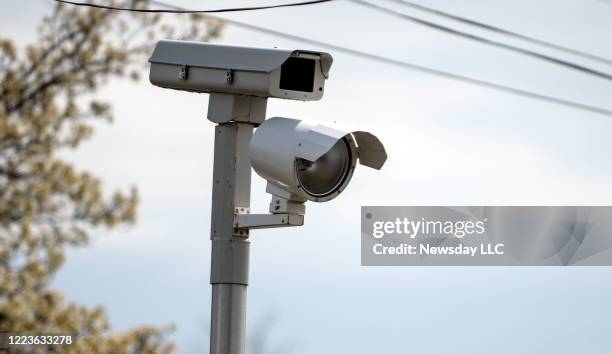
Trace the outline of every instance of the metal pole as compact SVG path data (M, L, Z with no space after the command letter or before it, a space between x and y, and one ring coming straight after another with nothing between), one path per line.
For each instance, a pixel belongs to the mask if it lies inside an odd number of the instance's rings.
M249 264L249 251L248 230L238 230L234 228L234 215L237 209L249 210L250 202L251 167L249 157L249 145L253 130L253 124L247 123L228 122L216 126L215 133L211 233L212 246L211 267L212 301L211 317L210 354L245 354L246 304Z

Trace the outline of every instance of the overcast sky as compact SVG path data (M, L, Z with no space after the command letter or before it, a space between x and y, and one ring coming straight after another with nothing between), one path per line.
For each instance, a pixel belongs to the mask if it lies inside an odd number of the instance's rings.
M269 100L268 117L281 116L338 123L375 132L385 144L390 158L382 171L359 168L345 193L327 204L307 204L306 225L301 228L252 232L251 279L248 302L248 330L253 337L266 332L270 349L285 353L575 353L608 354L611 347L612 275L611 268L472 268L400 267L376 268L360 266L360 205L610 205L612 201L612 117L589 113L361 59L330 51L335 58L323 100L316 102ZM214 125L205 119L208 96L162 89L143 82L112 81L100 94L114 105L115 124L99 128L94 138L68 157L78 166L102 177L109 190L137 184L143 199L137 226L101 233L89 248L70 252L68 261L54 282L71 299L87 305L105 305L116 329L147 323L178 325L174 338L185 354L207 352L210 298L209 271L209 228ZM226 17L406 61L612 109L612 83L537 60L437 32L342 1L314 6L228 15ZM612 59L612 6L597 0L463 0L419 0L424 4ZM34 40L37 20L50 9L50 0L5 0L0 15L0 34L24 42ZM255 46L327 50L229 26L219 42ZM269 201L264 182L254 174L252 210L265 212ZM193 8L252 4L247 1L167 1ZM611 72L612 67L541 49L546 52ZM395 5L404 12L445 23L453 23ZM494 38L536 49L516 41L490 34ZM393 8L391 2L375 1Z

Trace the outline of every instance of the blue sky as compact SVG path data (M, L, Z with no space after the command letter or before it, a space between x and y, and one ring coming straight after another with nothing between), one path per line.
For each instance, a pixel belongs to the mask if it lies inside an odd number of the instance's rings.
M269 101L268 115L334 122L375 132L387 146L390 160L381 172L360 168L345 193L327 204L308 204L306 225L302 228L253 232L247 327L252 337L266 336L268 353L407 353L609 353L612 306L612 270L608 268L458 268L418 267L378 268L360 266L360 205L609 205L612 200L612 118L545 103L332 52L335 60L323 100L316 102ZM80 167L102 176L109 190L137 184L143 197L137 226L109 232L99 231L91 247L72 252L54 284L70 299L89 305L104 304L117 330L144 323L175 324L180 353L206 353L210 302L209 267L209 228L213 125L205 119L208 96L158 89L145 80L139 83L112 81L100 94L113 103L116 121L112 126L100 126L94 138L68 157ZM612 84L529 58L446 35L358 7L346 1L309 7L227 15L234 19L416 63L596 105L612 108ZM421 3L578 49L612 58L612 6L595 0L484 1L422 0ZM36 20L50 8L50 0L7 0L0 16L0 34L24 41L34 40ZM299 43L228 27L219 42L252 46L321 49ZM264 182L254 174L252 210L265 211L269 201ZM178 4L198 8L219 6L222 1L174 1ZM612 72L612 68L582 60L584 64ZM224 6L245 5L247 1L223 1ZM404 12L436 19L398 6Z

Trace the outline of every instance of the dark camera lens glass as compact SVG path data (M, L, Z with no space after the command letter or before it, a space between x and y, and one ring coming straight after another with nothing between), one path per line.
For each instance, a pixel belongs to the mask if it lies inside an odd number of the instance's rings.
M307 92L313 92L314 86L315 64L315 60L311 59L291 57L286 62L282 64L281 69L280 83L279 84L280 89L287 90Z
M341 139L325 154L313 162L302 159L296 159L296 171L298 180L300 184L305 192L316 197L321 197L334 192L340 187L349 173L351 160L351 153L345 139Z

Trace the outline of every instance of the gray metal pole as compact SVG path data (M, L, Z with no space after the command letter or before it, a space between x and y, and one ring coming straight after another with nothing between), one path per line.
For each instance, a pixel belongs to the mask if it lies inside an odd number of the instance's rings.
M230 122L217 125L215 131L215 143L212 206L211 235L212 244L211 267L212 301L211 317L210 354L245 354L246 313L246 300L249 265L249 251L248 230L237 231L234 227L234 215L237 208L250 208L250 198L251 167L249 157L249 145L253 130L253 124Z

